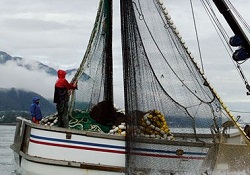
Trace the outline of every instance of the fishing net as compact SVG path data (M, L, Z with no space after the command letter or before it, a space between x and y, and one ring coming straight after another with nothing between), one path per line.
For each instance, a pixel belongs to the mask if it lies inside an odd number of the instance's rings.
M115 119L111 117L116 114L116 110L113 105L113 80L112 73L113 69L112 64L112 1L106 1L100 0L99 7L97 13L96 20L93 29L86 52L82 61L72 81L73 82L78 81L78 87L76 91L72 91L71 98L72 96L69 113L71 119L70 123L74 123L79 120L79 116L73 111L78 110L88 112L94 123L97 122L102 125L108 125L110 128L113 123ZM83 130L89 130L84 127Z
M150 110L157 109L164 115L166 120L172 128L190 128L187 132L194 133L204 132L196 129L199 128L210 128L214 120L221 122L219 119L222 111L221 105L219 101L211 90L206 80L202 75L182 41L182 39L171 22L166 20L169 16L167 12L163 13L162 6L156 1L148 0L143 1L123 2L127 7L121 9L129 9L128 12L123 12L123 24L123 32L124 70L126 91L125 94L126 109L130 117L131 114L134 121L129 121L138 123L140 118L133 115L139 112L145 113Z
M91 108L95 105L102 101L110 101L111 105L113 102L113 92L112 88L107 89L108 86L112 86L112 47L111 43L112 37L112 26L110 29L106 27L112 24L112 19L110 13L113 4L108 5L108 3L101 0L99 6L94 26L89 42L88 46L83 59L72 81L78 81L78 88L76 93L71 96L75 99L71 101L75 104L71 104L75 110L77 108L86 110ZM110 69L103 69L107 67Z
M70 119L70 127L73 129L78 129L87 131L91 131L107 133L116 126L117 126L125 122L125 117L124 112L120 111L114 107L113 100L113 76L112 43L112 1L100 0L99 6L95 22L89 42L88 46L83 59L72 81L73 82L77 81L77 90L71 92L71 97L69 113Z
M106 125L103 125L97 122L90 116L89 112L80 110L74 110L72 113L72 115L75 117L70 121L69 126L72 130L73 129L89 131L96 132L104 133L108 133L110 131L111 127Z
M206 142L198 134L215 132L217 134L225 116L229 115L225 111L222 103L207 81L204 77L194 60L191 54L162 2L158 0L129 0L125 1L121 1L122 33L123 55L125 95L125 105L127 121L127 135L126 139L127 149L127 166L129 175L144 166L157 171L169 169L175 170L175 166L183 160L178 160L174 165L168 163L171 161L164 158L153 159L149 156L139 156L135 153L139 147L143 147L149 150L153 150L152 146L149 149L147 144L140 140L141 137L150 138L155 138L169 142L175 138L173 133L185 133L194 134L195 138L194 142ZM192 171L196 163L192 165L187 164L183 172L196 173Z

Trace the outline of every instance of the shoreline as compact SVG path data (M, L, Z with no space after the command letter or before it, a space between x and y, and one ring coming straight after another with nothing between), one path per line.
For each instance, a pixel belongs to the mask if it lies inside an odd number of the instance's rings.
M10 126L15 126L16 124L16 122L12 123L0 123L0 127L1 125Z

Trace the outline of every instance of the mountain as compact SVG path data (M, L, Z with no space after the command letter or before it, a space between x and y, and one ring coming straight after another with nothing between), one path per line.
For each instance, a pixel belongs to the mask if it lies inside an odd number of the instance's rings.
M40 102L43 115L48 115L56 112L56 107L52 102L54 90L54 84L57 79L57 70L52 67L46 65L37 61L20 57L13 57L4 51L0 51L0 83L1 81L0 88L0 124L3 120L2 116L6 116L6 111L10 117L20 115L29 117L29 108L31 103L34 96L37 96L41 99ZM74 75L77 69L74 68L66 70L67 74L66 78L69 82ZM91 78L87 74L86 73L80 81L85 81Z
M40 62L28 59L27 59L20 57L13 57L6 53L7 52L0 51L0 65L3 64L8 63L6 62L11 61L15 63L16 63L17 66L26 68L27 70L32 71L42 71L48 74L49 75L53 76L57 76L57 70ZM74 75L77 70L78 69L74 68L72 69L68 69L64 71L66 71L68 76L73 75ZM83 77L82 75L83 80L88 80L90 77L86 74L85 73Z
M57 70L51 67L37 61L28 60L24 58L20 57L13 57L6 53L7 52L0 51L0 64L4 64L8 62L8 61L12 61L16 63L17 66L26 68L28 70L33 71L37 71L41 70L45 72L50 75L55 76L57 76ZM77 69L69 69L65 71L67 72L67 74L71 75L73 72L74 74Z
M29 109L32 102L33 97L36 96L40 98L40 102L42 113L45 116L56 112L55 104L50 101L53 97L54 83L57 78L57 70L51 67L37 61L32 60L19 57L13 57L6 53L7 52L0 51L0 60L1 70L0 83L0 123L14 121L16 116L22 116L28 118L30 117ZM76 69L69 69L71 70L66 70L69 75L75 73ZM43 92L48 92L49 90L50 94L45 97ZM47 81L41 81L45 79Z
M40 98L40 103L42 115L45 116L52 114L56 112L56 109L55 104L48 100L44 98L40 95L34 92L30 92L23 90L12 88L10 89L0 88L0 116L0 123L11 123L15 122L15 117L20 116L30 119L30 105L32 104L32 100L35 96L39 98Z
M6 53L1 51L0 52L0 64L3 64L10 60L12 60L12 57Z
M0 97L1 95L0 102L0 111L27 111L29 112L33 97L39 97L40 99L40 103L42 111L43 114L46 115L53 113L56 111L54 103L53 103L48 100L44 98L40 95L34 92L30 92L23 90L12 88L10 89L0 88Z

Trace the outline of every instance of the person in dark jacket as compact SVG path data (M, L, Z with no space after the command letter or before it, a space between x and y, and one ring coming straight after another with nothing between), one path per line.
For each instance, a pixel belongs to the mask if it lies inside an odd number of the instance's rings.
M41 111L39 103L40 99L38 97L34 97L32 101L32 103L30 107L30 111L32 119L32 123L33 121L34 123L39 124L40 120L41 122L42 116Z
M55 84L54 99L54 103L56 103L56 107L58 115L58 126L67 128L68 126L68 115L67 117L68 110L69 92L69 90L73 89L77 89L77 84L75 83L69 83L65 78L67 73L63 70L58 70L58 78Z

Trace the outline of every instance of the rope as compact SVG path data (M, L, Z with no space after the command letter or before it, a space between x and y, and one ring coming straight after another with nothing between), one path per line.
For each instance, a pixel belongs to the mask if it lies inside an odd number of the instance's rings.
M201 101L203 101L202 99L195 94L196 93L192 91L181 79L176 73L170 65L169 63L160 49L153 36L151 31L150 30L148 25L147 24L147 23L144 18L140 19L143 20L144 23L153 41L159 52L162 56L169 67L175 75L177 78L182 84L184 86L188 89L191 94ZM148 62L149 64L153 73L154 73L154 75L157 81L159 82L159 81L156 75L155 74L154 70L153 70L149 61ZM139 9L136 5L136 9L139 15L142 16L143 16L143 13L139 11L138 11ZM213 98L215 97L213 97L210 102L208 102L209 103L215 99ZM179 51L177 46L176 45L176 49ZM189 69L191 73L193 72ZM177 103L174 99L171 100L175 101ZM183 57L184 63L185 61ZM177 104L181 106L179 103ZM168 19L165 20L169 21ZM175 44L174 40L173 43ZM197 69L199 68L197 67L196 67ZM206 103L208 103L206 102L204 102ZM180 54L181 56L181 53Z
M192 0L190 0L191 10L192 10L192 14L194 25L194 29L196 34L196 38L198 47L200 59L201 62L202 72L204 72L203 60L202 59L201 50L199 40L197 27L195 17L194 11L193 7Z
M246 112L248 111L240 111L234 110L230 110L231 112L244 113L250 113L250 111Z
M215 29L221 40L225 48L230 56L231 60L233 63L237 71L246 87L247 91L248 89L247 95L250 95L250 87L247 78L246 78L242 69L242 68L239 66L245 62L245 61L240 62L235 62L232 57L233 52L232 48L229 43L229 38L226 32L226 31L221 24L216 16L210 3L208 0L201 0L201 2L210 19L213 24ZM228 1L228 2L233 11L237 14L243 23L244 25L245 21L244 20L237 11L232 4ZM249 29L249 25L248 27L245 23L245 27L248 29ZM225 38L224 39L224 40L221 39Z
M248 24L240 14L237 10L232 4L230 1L231 0L227 0L227 3L231 9L236 15L242 23L244 26L248 31L249 33L250 31L250 26Z

